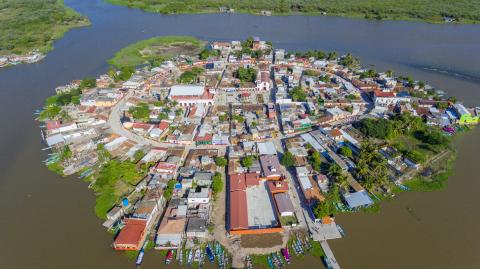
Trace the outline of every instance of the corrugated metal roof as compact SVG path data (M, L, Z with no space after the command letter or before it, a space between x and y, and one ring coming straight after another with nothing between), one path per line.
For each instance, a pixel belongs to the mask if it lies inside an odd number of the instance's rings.
M245 174L241 173L243 174L234 174L230 175L230 190L231 192L236 191L242 191L246 189L246 187Z
M236 191L234 192L230 192L230 230L248 229L248 219L247 204L246 191Z
M349 193L344 195L345 200L349 206L351 208L355 208L363 206L367 206L373 204L373 200L369 197L368 193L364 190L353 193Z
M288 193L279 193L274 195L275 203L276 201L277 208L280 213L289 212L294 212L294 208L289 195Z
M204 94L204 86L194 85L174 85L173 87L172 85L170 92L170 96L199 96Z
M257 143L258 150L261 155L276 155L277 153L276 148L273 142L269 141L267 142L261 142Z
M299 176L298 178L303 190L305 190L313 188L313 187L308 177L309 176Z

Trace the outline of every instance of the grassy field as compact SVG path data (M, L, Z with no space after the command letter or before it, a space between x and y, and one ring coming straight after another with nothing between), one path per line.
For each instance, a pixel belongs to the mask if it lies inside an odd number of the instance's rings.
M118 68L129 66L136 66L147 63L154 65L177 55L181 54L193 56L199 54L205 46L205 43L193 37L183 36L166 36L164 37L157 37L137 42L128 46L117 52L113 58L108 61L108 63Z
M106 0L114 4L124 5L129 7L140 8L148 11L168 14L177 13L206 13L219 12L219 7L227 7L235 9L235 12L240 12L258 14L263 10L269 10L275 15L302 14L320 15L320 14L367 18L368 19L391 20L413 20L433 22L443 22L443 16L449 16L454 17L458 23L480 23L480 0L458 0L454 1L446 0L439 0L435 1L427 0L262 0L256 1L248 0L244 1L228 0L206 0L202 1L192 0Z
M82 16L64 5L63 0L0 0L0 55L17 54L24 54L37 48L41 52L45 53L53 48L52 44L56 40L62 37L65 32L74 27L84 26L89 24L88 18Z

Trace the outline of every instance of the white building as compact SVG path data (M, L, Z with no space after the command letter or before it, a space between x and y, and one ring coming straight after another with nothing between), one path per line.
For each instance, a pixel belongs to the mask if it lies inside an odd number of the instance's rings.
M214 100L213 99L213 94L205 89L205 87L200 85L175 85L170 88L169 98L178 102L180 105L184 106L201 105L199 104L208 105L213 105Z
M188 205L190 206L192 205L205 204L209 203L210 199L210 192L208 188L201 188L201 191L199 192L194 192L193 188L192 190L191 188L187 198Z

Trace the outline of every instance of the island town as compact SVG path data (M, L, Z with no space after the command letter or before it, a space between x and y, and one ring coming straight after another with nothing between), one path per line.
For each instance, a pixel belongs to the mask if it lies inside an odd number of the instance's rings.
M361 66L359 60L350 54L340 56L333 52L311 51L290 53L256 37L244 41L210 42L197 54L180 53L154 64L114 69L99 77L80 80L55 88L56 94L46 100L45 107L36 111L48 153L45 163L50 170L65 176L75 175L88 183L97 195L95 214L104 220L103 226L113 234L112 249L126 252L140 267L146 251L161 251L166 264L174 262L201 268L204 263L217 262L220 268L285 268L296 256L313 255L322 259L327 268L341 268L327 242L347 235L335 219L335 215L351 212L377 210L380 202L404 191L442 188L455 156L451 140L456 133L467 130L480 121L480 107L467 107L424 82L396 75L390 70L381 73Z

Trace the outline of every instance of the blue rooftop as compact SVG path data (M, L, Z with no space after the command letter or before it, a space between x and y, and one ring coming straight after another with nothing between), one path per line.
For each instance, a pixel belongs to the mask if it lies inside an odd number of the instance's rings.
M344 198L348 205L352 209L364 206L368 206L374 203L373 201L365 190L364 190L356 192L344 194Z

